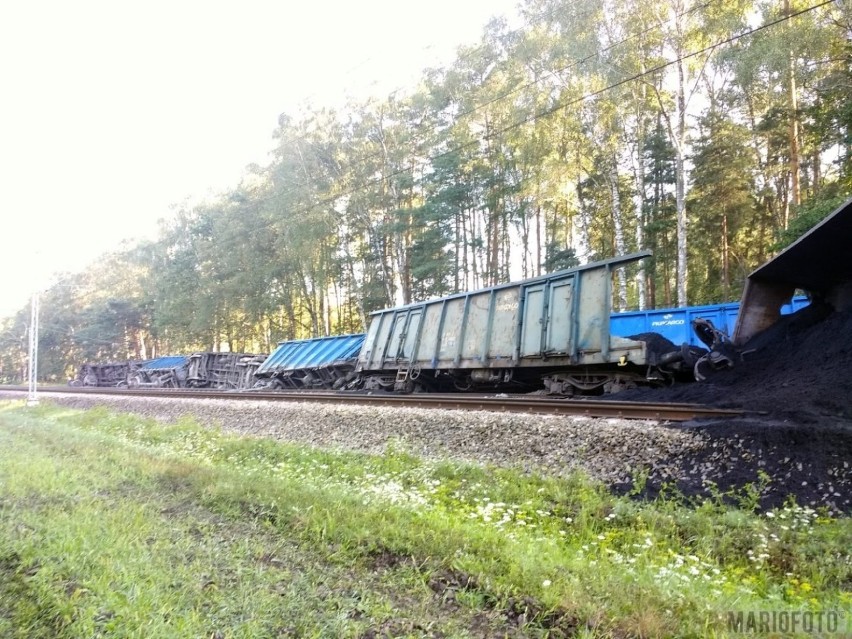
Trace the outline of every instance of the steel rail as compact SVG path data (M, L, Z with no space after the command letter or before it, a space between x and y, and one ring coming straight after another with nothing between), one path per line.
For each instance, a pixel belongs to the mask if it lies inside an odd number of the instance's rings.
M73 394L198 399L218 399L333 403L446 409L453 410L473 410L535 414L550 414L608 418L649 419L672 421L684 421L706 418L734 417L743 415L744 411L680 403L655 403L620 401L558 398L522 395L421 394L399 395L381 393L373 394L353 392L315 391L229 391L197 389L66 387L42 388L41 393L69 393ZM0 390L21 391L26 389L0 386Z

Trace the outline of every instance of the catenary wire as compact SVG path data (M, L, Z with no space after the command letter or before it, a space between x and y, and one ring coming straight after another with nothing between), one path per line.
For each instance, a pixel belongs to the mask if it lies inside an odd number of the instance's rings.
M536 85L549 78L556 77L567 70L578 67L598 57L603 53L610 51L634 39L647 34L674 20L678 19L695 11L709 6L712 2L706 2L702 4L697 4L665 21L629 35L621 40L610 44L598 51L578 60L573 60L568 64L555 70L547 71L540 77L521 85L478 104L456 115L454 121L448 126L455 126L464 118L468 117L521 91ZM382 155L381 150L355 159L352 163L359 163L374 159ZM315 147L313 143L303 138L291 137L287 142L303 143ZM282 193L278 193L268 198L286 195L296 192L296 187ZM579 16L589 15L600 10L600 6L583 13ZM525 27L507 32L504 37L522 31ZM551 16L557 11L555 10L543 15L538 18ZM308 186L309 182L303 182L298 187ZM483 49L486 45L482 45L475 50ZM402 86L390 94L394 95Z
M602 88L564 102L559 102L548 108L525 117L495 131L483 135L471 141L423 158L423 163L426 164L480 144L484 141L496 138L508 132L540 119L545 118L570 107L606 93L626 84L650 76L682 61L693 58L795 18L835 2L837 0L825 0L819 3L750 29L674 59L666 61L649 69L614 82ZM310 205L299 210L296 214L304 214L377 185L388 182L394 178L409 174L413 169L405 168L346 189L330 197L322 198ZM276 219L255 229L260 230L273 228ZM281 193L274 193L262 199L258 203L280 197Z

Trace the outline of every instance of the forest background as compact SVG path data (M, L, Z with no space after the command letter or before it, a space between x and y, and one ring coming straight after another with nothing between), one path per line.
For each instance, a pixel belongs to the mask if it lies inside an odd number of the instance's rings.
M99 258L85 271L66 275L42 295L39 372L44 379L63 381L83 362L135 359L198 351L270 352L279 340L364 331L370 311L544 273L641 249L652 249L653 257L614 275L613 309L670 307L738 299L748 273L852 195L852 6L844 0L669 0L527 0L520 6L521 26L510 29L502 19L490 22L477 45L460 49L451 66L424 70L419 86L334 110L319 107L297 116L282 114L273 136L273 160L266 166L252 166L237 187L199 206L178 206L156 238ZM26 375L28 307L0 323L0 380L17 381Z

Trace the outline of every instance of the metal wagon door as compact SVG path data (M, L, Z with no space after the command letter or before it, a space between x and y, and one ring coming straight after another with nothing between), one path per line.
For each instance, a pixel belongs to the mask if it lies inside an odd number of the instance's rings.
M528 287L524 292L523 322L521 332L520 357L538 357L568 353L573 333L573 276Z
M401 351L398 356L401 359L409 362L416 358L415 348L416 348L420 324L423 312L422 307L411 311L408 316L408 320L402 338L401 347Z
M542 335L545 323L545 300L546 284L527 287L524 291L524 300L520 346L520 357L532 357L541 356L542 350Z
M408 361L412 356L423 310L422 307L405 312L399 313L395 318L388 345L388 350L386 356L387 360L395 362Z
M573 277L550 282L549 290L546 323L545 353L549 355L570 353L570 343L572 338L573 296Z

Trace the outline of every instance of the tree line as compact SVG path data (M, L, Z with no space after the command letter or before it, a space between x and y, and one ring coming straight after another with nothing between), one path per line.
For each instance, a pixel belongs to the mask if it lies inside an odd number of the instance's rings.
M754 0L524 0L517 28L492 19L477 45L461 48L451 66L424 70L418 85L384 98L352 103L338 111L319 107L281 116L273 136L273 160L266 166L250 166L238 186L198 206L178 206L157 238L101 257L84 272L67 275L43 295L39 368L47 378L62 379L83 361L136 359L201 350L269 352L278 340L362 331L372 310L535 275L640 249L653 249L653 258L615 274L613 308L650 308L726 301L738 298L749 272L852 194L852 9L841 1ZM15 379L25 370L27 308L3 322L0 334L0 377Z

